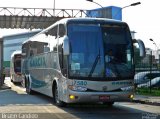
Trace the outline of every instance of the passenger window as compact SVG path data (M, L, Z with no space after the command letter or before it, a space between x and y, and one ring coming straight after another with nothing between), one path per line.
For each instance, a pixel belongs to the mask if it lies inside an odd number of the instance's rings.
M22 47L22 57L25 58L27 54L26 49L25 47Z
M63 24L59 24L59 37L63 37L64 36L66 32L65 31L65 26Z
M57 34L58 30L58 26L59 25L55 26L47 31L45 34L46 36L46 40L48 40L49 44L48 48L49 46L50 49L48 50L53 51L57 51Z
M49 47L45 45L44 48L44 53L51 51L50 50L50 48Z
M35 48L31 48L30 52L30 56L33 56L37 54L37 49Z
M46 32L45 34L48 36L48 35L57 37L58 25L54 27Z

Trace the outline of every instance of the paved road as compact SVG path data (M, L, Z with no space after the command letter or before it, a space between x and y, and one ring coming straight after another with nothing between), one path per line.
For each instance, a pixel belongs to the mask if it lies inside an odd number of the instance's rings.
M52 119L82 119L160 119L160 108L159 106L154 106L142 104L125 102L121 103L115 103L113 107L109 107L102 105L93 105L89 104L85 105L68 105L67 107L63 108L56 107L52 102L52 98L37 93L34 95L30 95L26 94L24 87L23 89L20 85L16 85L12 84L8 79L8 83L10 84L12 88L11 89L3 90L0 91L0 119Z

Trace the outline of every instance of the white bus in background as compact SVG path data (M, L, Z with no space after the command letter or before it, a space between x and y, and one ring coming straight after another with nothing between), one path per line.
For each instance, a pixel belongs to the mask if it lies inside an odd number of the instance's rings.
M67 18L59 21L49 27L38 34L34 36L22 44L22 73L25 80L25 84L27 93L31 93L35 91L42 93L51 97L53 97L53 101L59 106L63 106L68 103L85 103L92 102L96 103L100 102L111 105L116 101L130 101L133 97L134 91L132 90L127 91L122 89L129 86L133 86L134 76L135 75L133 53L134 55L133 46L134 43L138 43L140 47L140 55L145 56L145 50L143 42L140 40L132 40L130 32L128 25L124 22L106 19L94 18ZM113 56L116 58L111 62L105 62L105 54L109 52L112 48Z
M11 82L15 83L18 82L22 82L21 69L21 57L22 59L21 51L16 51L18 50L14 51L11 55L10 68L10 74Z

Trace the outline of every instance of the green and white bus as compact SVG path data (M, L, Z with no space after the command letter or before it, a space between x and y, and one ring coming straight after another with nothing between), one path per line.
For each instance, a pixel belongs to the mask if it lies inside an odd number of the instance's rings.
M59 21L44 30L23 43L22 46L22 73L25 80L25 84L27 93L31 93L34 91L53 97L53 101L59 106L63 106L68 103L86 103L91 102L96 103L100 102L111 105L116 101L129 101L133 98L134 90L123 90L129 86L133 86L133 80L135 72L134 69L134 57L133 44L137 42L140 47L140 53L142 56L145 55L145 50L143 42L140 40L132 40L130 32L128 25L124 22L109 19L97 18L67 18ZM112 49L113 56L116 58L111 62L106 62L105 54Z

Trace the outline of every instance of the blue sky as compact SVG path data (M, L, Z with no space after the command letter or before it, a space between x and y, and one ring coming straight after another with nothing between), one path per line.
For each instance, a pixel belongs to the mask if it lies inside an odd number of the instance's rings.
M155 49L155 45L150 41L148 40L151 38L155 41L158 47L160 47L160 29L159 31L160 23L160 16L158 12L159 10L160 12L159 1L157 0L93 0L96 2L100 4L105 7L106 6L116 6L123 7L136 2L141 2L141 4L137 6L133 7L128 7L122 10L122 20L126 22L127 22L130 27L130 29L136 31L136 38L139 39L143 40L146 46L147 47L151 47L149 48ZM1 0L0 8L1 7L17 7L36 8L53 8L54 4L54 0ZM55 3L55 8L62 9L66 9L64 8L70 9L68 8L75 9L91 9L99 7L99 6L93 3L89 2L85 0L55 0L56 4ZM0 32L1 32L0 36L2 36L16 33L28 31L28 30L10 30L1 29Z

